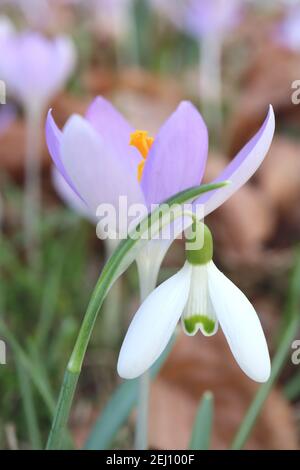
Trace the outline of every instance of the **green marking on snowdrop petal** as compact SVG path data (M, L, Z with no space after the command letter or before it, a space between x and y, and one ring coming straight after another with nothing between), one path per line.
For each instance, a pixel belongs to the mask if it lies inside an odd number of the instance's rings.
M200 222L194 222L192 227L193 233L197 233L198 230L198 235L195 235L188 243L191 248L186 247L186 256L187 260L190 264L197 265L203 265L208 263L212 259L213 255L213 240L212 235L210 229L206 225L199 221ZM201 233L203 230L203 243L200 249L196 249L192 246L196 241L197 236L202 237Z
M200 315L198 314L184 319L184 325L185 329L188 334L193 334L197 331L198 325L202 324L204 330L208 335L213 333L213 332L215 328L215 322L210 318L204 315Z

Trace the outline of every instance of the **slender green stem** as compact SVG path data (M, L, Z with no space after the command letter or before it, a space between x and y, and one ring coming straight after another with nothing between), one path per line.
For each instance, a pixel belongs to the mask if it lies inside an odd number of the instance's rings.
M65 427L68 419L74 396L80 373L81 372L74 372L67 369L65 373L63 382L58 401L57 409L55 415L52 427L49 436L46 449L60 449L64 447L64 443Z
M21 362L17 357L16 362L20 388L24 410L25 418L27 425L28 433L33 449L41 449L41 439L37 416L34 402L31 383L29 378Z
M138 391L137 414L136 420L135 439L135 450L146 450L148 447L148 436L149 406L150 388L151 382L150 371L146 370L139 379Z
M150 371L146 370L139 379L139 383L137 407L137 411L135 435L135 449L140 450L146 450L148 447L148 425L149 405L149 401L151 380ZM154 289L157 281L159 266L155 269L154 276L151 269L143 268L146 264L151 265L151 258L149 262L144 264L138 263L139 278L140 286L140 298L141 304Z
M27 132L25 166L25 181L24 204L24 225L25 245L28 262L33 266L37 267L38 257L38 226L40 214L41 198L41 184L40 180L41 176L41 128L41 110L34 107L32 109L28 109L26 113L26 128Z
M55 449L62 445L62 438L68 419L75 390L85 355L88 345L98 313L107 294L112 284L117 278L134 260L136 256L131 256L139 241L149 230L149 228L161 219L161 210L160 205L156 210L149 214L127 238L121 242L104 267L92 295L85 315L71 356L65 374L63 385L57 403L55 415L47 445L47 449ZM169 205L171 217L176 217L176 211L172 211L173 207L178 206L194 199L201 194L216 189L220 188L228 184L227 182L213 184L200 186L179 193L163 203ZM129 256L130 260L129 263L125 262Z
M213 130L217 137L220 137L222 126L223 117L222 116L222 87L221 64L222 40L222 35L213 33L214 34L208 34L203 37L200 44L200 69L199 73L200 77L200 90L201 102L205 119L208 124L209 128Z
M272 370L270 378L266 383L261 386L248 410L240 427L233 441L231 448L235 450L240 449L243 447L253 427L265 401L273 386L280 372L291 349L291 344L298 330L300 321L299 312L300 288L300 257L298 252L297 260L291 282L290 291L287 308L289 309L288 316L290 320L281 339L279 346L272 363Z

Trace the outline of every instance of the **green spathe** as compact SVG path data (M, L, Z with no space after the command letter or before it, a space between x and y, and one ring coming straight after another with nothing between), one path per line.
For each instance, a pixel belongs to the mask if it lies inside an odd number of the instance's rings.
M194 234L196 235L191 239L189 240L188 245L192 248L186 248L186 257L188 262L193 265L201 265L206 264L212 260L213 252L213 242L212 235L209 228L201 222L198 221L193 223L192 228ZM196 239L200 237L200 231L203 231L203 243L200 249L193 249L193 243L197 243Z
M194 334L197 329L197 325L202 324L204 329L204 330L208 335L213 333L215 326L215 322L210 318L204 315L197 314L190 317L184 319L184 323L185 329L188 334Z

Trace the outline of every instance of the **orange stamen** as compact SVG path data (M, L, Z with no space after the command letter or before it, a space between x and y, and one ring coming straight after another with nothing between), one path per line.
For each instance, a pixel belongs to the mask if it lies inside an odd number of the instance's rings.
M138 181L141 181L142 176L146 158L147 158L148 154L149 151L155 139L149 136L147 131L141 130L137 130L132 133L131 132L130 140L130 144L138 149L143 158L143 160L139 163L138 168L138 173L137 175Z

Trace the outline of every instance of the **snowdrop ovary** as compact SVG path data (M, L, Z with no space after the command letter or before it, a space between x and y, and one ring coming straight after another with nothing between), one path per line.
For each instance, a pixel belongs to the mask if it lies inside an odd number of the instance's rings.
M213 254L213 240L212 235L208 227L204 224L200 222L196 221L191 225L192 236L187 244L186 251L186 258L189 263L193 265L202 265L207 263L212 260ZM199 243L199 238L203 240L201 247L197 248L197 243Z

